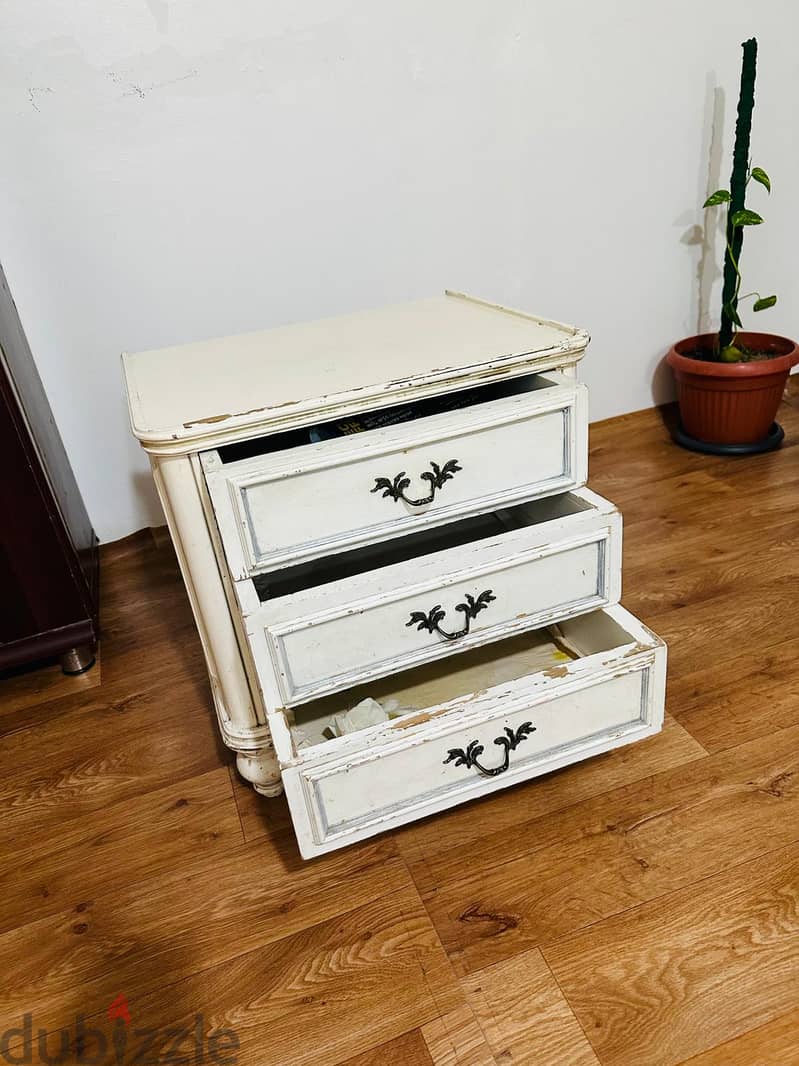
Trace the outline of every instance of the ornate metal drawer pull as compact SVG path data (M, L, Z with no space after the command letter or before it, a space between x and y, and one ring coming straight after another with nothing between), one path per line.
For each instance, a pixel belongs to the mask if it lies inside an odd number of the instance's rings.
M396 502L401 499L406 503L412 506L422 506L433 501L436 491L463 469L456 459L447 461L441 468L434 462L429 462L432 470L421 473L420 478L430 482L430 491L428 496L418 499L412 499L405 496L404 491L411 483L404 470L400 472L391 480L384 477L375 478L375 485L371 490L372 494L383 489L383 497L390 497Z
M465 617L465 624L463 628L454 632L447 632L438 625L447 613L437 604L426 613L419 611L412 612L406 627L417 625L419 630L426 629L429 633L437 632L447 640L454 640L464 636L469 633L471 621L496 598L490 589L481 593L476 599L468 594L464 595L466 602L455 605L455 610L463 613Z
M482 775L491 777L499 775L508 769L510 760L510 753L536 729L531 722L524 722L514 731L506 726L505 734L494 739L494 744L504 748L504 759L502 764L496 767L485 767L477 759L483 752L485 747L477 741L471 741L467 746L466 750L456 748L450 749L444 764L454 760L456 766L464 765L469 769L475 766Z

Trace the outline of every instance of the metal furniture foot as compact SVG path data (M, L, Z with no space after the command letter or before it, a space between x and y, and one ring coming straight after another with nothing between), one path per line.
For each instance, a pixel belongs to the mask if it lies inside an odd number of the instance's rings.
M63 674L70 676L75 676L87 672L96 663L95 648L91 645L84 645L69 649L60 656L60 662Z

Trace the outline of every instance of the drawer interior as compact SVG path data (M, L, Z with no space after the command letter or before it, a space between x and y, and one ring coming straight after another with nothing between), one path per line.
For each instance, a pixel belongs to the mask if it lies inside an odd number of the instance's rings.
M281 432L255 439L223 446L218 449L218 455L223 465L254 457L294 448L412 421L454 410L477 407L481 404L513 396L552 388L562 383L556 371L548 374L528 374L511 379L460 390L412 402L389 406L295 430Z
M261 603L339 580L463 545L477 542L513 529L536 526L591 510L592 504L577 493L566 493L559 496L550 497L474 516L385 542L372 544L315 561L257 575L252 580Z
M404 719L409 727L440 706L461 697L528 676L558 677L569 662L634 644L638 638L602 609L546 628L525 633L442 660L319 699L286 712L295 751L302 752L334 742L342 735L337 717L367 700L375 700L398 729ZM370 721L361 727L367 728L380 723Z

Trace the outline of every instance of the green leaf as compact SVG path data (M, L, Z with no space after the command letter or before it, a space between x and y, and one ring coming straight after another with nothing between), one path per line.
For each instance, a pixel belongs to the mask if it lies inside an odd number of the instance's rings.
M766 172L761 167L754 167L751 172L751 177L765 187L770 194L771 191L771 182Z
M757 312L771 307L775 305L777 301L777 295L772 295L767 297L758 299L753 306L753 311Z
M727 317L738 327L742 327L742 323L738 314L737 309L730 304L724 304L723 310Z
M703 208L716 205L730 201L731 197L730 192L724 189L719 189L710 196L709 196L703 205Z
M765 220L757 213L747 209L742 209L734 213L731 218L731 222L734 227L739 227L743 226L760 224Z

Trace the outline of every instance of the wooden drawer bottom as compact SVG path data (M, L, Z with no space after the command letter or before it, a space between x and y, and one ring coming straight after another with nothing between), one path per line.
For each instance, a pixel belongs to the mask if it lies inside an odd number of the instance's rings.
M543 669L534 667L540 660L541 634L527 634L351 692L307 705L294 719L295 733L284 714L271 715L288 798L303 857L314 856L651 734L661 728L664 706L666 649L661 641L618 605L562 623L560 635L573 656ZM368 695L381 701L399 700L404 713L386 723L324 742L320 731L309 747L297 747L297 727L313 739L313 729L334 709L342 710ZM535 806L535 788L527 799Z

